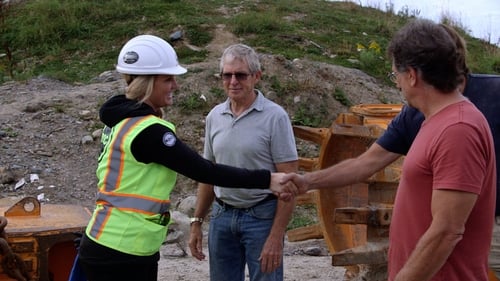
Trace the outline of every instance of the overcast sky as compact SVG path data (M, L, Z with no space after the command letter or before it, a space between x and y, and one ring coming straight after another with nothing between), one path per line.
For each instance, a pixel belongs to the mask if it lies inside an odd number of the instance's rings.
M402 10L403 7L408 7L409 12L420 10L420 17L440 21L443 15L453 19L460 23L467 30L469 30L471 35L478 38L488 40L492 43L496 44L500 44L500 0L421 0L417 1L413 0L350 0L361 5L378 8L385 11L387 5L393 4L396 13Z

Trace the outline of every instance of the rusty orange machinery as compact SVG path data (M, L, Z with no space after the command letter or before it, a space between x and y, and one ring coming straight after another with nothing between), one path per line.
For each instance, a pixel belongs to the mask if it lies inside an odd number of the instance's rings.
M32 197L25 197L9 207L0 207L0 211L5 215L0 218L3 223L4 231L0 240L1 254L0 281L16 280L63 281L67 281L69 276L76 253L74 242L78 234L83 232L90 218L90 213L86 208L74 205L61 205L51 204L41 205L37 199Z
M339 188L316 190L305 195L298 199L298 204L311 203L316 205L319 224L291 230L287 233L289 241L298 241L313 238L324 238L332 257L332 264L342 266L355 266L359 264L382 264L386 261L387 239L395 193L399 180L401 159L364 182ZM385 130L390 122L401 110L402 104L363 104L351 107L350 112L340 114L329 128L315 128L300 126L294 126L294 133L297 138L315 143L319 146L319 156L311 158L299 158L299 167L306 172L325 168L350 158L356 157L365 151Z

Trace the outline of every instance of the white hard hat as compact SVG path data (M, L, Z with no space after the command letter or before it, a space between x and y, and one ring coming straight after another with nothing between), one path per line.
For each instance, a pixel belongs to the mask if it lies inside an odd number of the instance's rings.
M122 48L118 57L118 61L115 69L120 73L134 75L154 75L158 74L173 75L179 75L188 72L185 68L179 65L176 53L172 46L162 39L156 36L150 35L139 35L129 40Z

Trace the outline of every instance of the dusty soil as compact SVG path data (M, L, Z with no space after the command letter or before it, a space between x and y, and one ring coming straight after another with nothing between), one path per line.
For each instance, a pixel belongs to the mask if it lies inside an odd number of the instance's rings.
M124 85L118 74L111 70L95 78L95 83L83 85L72 85L40 76L25 82L8 82L0 86L0 197L14 197L35 196L44 204L74 204L93 209L96 186L95 166L99 150L99 129L103 126L98 119L98 107L112 95L123 92ZM299 59L291 61L275 55L263 54L261 59L265 76L259 87L268 97L282 105L292 118L305 109L311 114L320 115L325 125L331 123L340 112L347 112L348 108L336 100L333 95L336 89L340 89L352 104L389 102L401 102L401 97L394 87L386 86L359 70ZM218 58L227 44L241 42L221 26L214 41L205 48L211 53L205 62L187 65L190 73L179 78L181 88L177 94L177 101L188 101L193 95L204 96L201 106L193 107L185 102L166 110L166 118L176 124L179 137L201 153L203 140L204 116L213 105L224 100L224 93L212 90L219 87L220 82L215 75L218 71ZM331 267L331 257L303 255L304 244L286 243L285 254L286 280L342 280L343 269ZM189 257L165 257L160 266L160 280L207 280L208 262L199 262ZM196 183L181 176L172 197L174 203L196 193ZM315 149L299 142L298 149L301 154ZM283 85L295 85L282 88L284 92L275 92L276 79ZM311 244L325 248L319 239Z

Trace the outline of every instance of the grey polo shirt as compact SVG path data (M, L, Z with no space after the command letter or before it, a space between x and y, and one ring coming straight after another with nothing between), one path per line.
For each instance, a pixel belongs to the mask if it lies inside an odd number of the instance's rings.
M204 157L214 162L249 169L267 169L271 171L276 171L275 163L280 163L298 160L295 140L290 119L287 113L282 107L266 98L261 92L257 90L257 98L249 109L236 118L231 113L229 99L213 108L206 117ZM267 189L241 189L216 186L214 188L216 196L228 204L241 208L250 207L266 197L271 191Z

